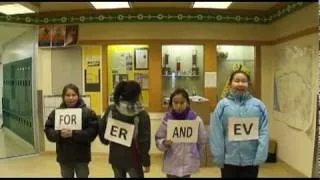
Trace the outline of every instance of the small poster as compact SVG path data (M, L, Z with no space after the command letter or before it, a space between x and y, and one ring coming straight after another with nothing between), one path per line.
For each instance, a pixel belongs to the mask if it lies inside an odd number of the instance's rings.
M58 24L56 25L41 25L39 26L38 37L38 44L40 48L47 47L64 47L73 46L77 44L78 42L78 33L79 29L78 25L62 25Z
M64 46L69 46L76 45L78 41L78 25L67 25L66 28L64 44Z
M100 78L99 69L93 68L87 68L86 81L87 84L99 84L100 80Z
M139 49L135 49L134 53L135 65L135 69L138 70L147 70L149 66L148 63L148 49L146 48L137 48Z
M61 24L57 25L54 25L53 28L52 42L52 46L57 47L62 47L64 46L64 42L66 30L65 27L66 29L65 25L60 25Z
M125 56L126 64L127 71L132 71L133 69L133 55L132 57L131 53L127 53L126 58Z
M94 56L92 57L87 57L86 62L87 60L87 66L90 67L98 67L99 69L100 65L100 57L98 56Z
M217 73L215 72L205 72L205 88L207 88L216 87L217 75Z
M53 26L51 25L41 25L39 26L38 39L38 46L41 47L51 47L52 38L52 34Z
M149 87L149 81L148 74L144 73L135 73L135 81L137 81L140 85L142 89L148 89Z

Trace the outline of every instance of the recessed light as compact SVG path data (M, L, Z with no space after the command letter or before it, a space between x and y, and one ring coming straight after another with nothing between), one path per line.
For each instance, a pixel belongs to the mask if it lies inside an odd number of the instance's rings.
M94 7L96 9L109 9L124 8L130 8L130 6L128 2L90 2Z
M226 9L230 6L232 2L194 2L193 7L194 8L209 8L222 9Z
M20 4L14 3L12 4L8 4L0 5L0 12L7 15L21 14L34 13L36 12Z

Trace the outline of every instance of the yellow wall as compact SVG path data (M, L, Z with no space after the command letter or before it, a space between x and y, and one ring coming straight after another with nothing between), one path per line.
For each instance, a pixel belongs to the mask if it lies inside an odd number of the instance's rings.
M107 49L107 52L103 52L107 54L108 58L107 63L108 67L108 96L110 96L112 95L114 90L113 86L112 63L112 54L117 53L119 54L124 53L130 53L134 57L134 49L137 48L148 48L148 45L109 45ZM149 106L149 90L147 89L143 90L142 91L142 101L144 106L147 107ZM148 74L148 70L135 70L133 65L133 67L132 71L128 71L128 80L134 80L134 77L135 73L141 73ZM134 62L134 58L133 61Z
M83 77L83 85L84 95L89 95L91 100L91 108L95 111L97 115L101 115L103 111L102 106L102 95L101 91L102 81L102 67L101 63L102 55L102 47L100 46L82 46L82 57ZM98 92L86 92L85 89L85 83L86 79L84 77L84 71L87 70L87 74L91 73L90 77L87 78L88 83L95 83L100 79L101 84L100 85L100 91ZM93 58L95 58L99 60L99 66L88 66L88 61ZM100 78L98 75L99 70L101 71L100 74Z

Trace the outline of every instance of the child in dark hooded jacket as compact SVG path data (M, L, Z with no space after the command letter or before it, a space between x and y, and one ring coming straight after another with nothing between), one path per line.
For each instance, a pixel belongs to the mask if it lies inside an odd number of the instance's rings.
M77 177L86 178L89 176L89 169L88 165L91 160L91 143L96 137L98 133L98 118L93 110L86 106L86 105L80 96L78 87L73 84L68 84L63 88L62 97L63 101L58 109L73 108L81 108L82 112L82 130L73 130L69 129L55 130L55 109L51 112L45 125L45 132L47 139L51 142L55 142L56 146L57 160L60 165L62 177L67 178L73 178L75 172Z
M99 123L99 137L101 142L106 145L110 144L109 163L111 164L116 178L125 178L127 172L130 177L140 178L144 178L144 172L149 172L150 168L150 157L149 153L150 147L150 117L143 107L139 100L141 93L141 86L135 81L121 81L116 87L113 95L115 104L109 106ZM109 140L105 136L107 125L113 119L117 120L128 125L134 126L134 135L129 147L114 141Z

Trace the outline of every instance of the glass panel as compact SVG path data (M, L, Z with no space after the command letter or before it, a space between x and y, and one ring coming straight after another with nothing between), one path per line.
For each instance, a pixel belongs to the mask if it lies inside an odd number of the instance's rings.
M252 84L249 91L253 92L255 91L254 86L254 73L255 51L255 47L253 46L235 45L217 45L218 66L217 75L217 90L218 88L217 99L219 100L226 95L227 91L227 88L229 80L231 74L233 70L239 69L240 65L241 65L243 69L249 73L251 80Z
M203 57L204 51L203 45L163 45L162 48L162 90L164 98L168 98L174 89L179 88L183 88L187 91L190 96L204 96L203 63Z
M0 23L0 28L3 32L0 43L0 70L0 96L2 100L2 105L0 109L2 116L0 116L0 158L7 158L21 156L35 153L38 145L35 136L34 131L38 129L35 125L35 121L39 119L34 116L35 91L33 90L35 80L33 76L34 70L34 57L36 40L35 40L36 32L34 26L25 25Z

